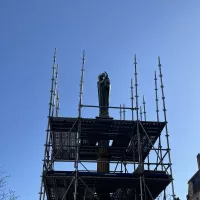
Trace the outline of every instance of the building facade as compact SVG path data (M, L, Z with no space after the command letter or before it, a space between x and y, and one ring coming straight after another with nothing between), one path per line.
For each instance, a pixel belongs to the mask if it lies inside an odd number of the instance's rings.
M198 170L194 175L188 182L188 192L187 199L190 200L200 200L200 154L198 154L197 157Z

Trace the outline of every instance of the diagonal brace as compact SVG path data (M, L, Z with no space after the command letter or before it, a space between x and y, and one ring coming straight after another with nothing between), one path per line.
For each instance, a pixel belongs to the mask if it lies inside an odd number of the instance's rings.
M75 178L73 178L71 182L70 183L70 184L67 189L63 197L62 196L62 200L64 200L64 199L70 188Z
M162 159L161 157L160 159L160 156L156 149L151 141L151 140L148 135L141 122L139 120L139 124L140 124L142 128L150 143L152 147L152 148L156 153L158 157L161 161L161 164L163 164ZM165 169L166 171L166 167L163 165L163 166Z

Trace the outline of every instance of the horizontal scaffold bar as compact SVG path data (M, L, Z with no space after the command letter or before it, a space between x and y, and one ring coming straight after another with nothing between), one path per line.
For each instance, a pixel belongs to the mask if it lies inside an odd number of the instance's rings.
M122 109L122 107L116 106L102 106L88 105L81 105L81 107L85 107L96 108L105 108L118 109ZM123 107L123 109L132 110L136 110L139 108L131 107Z

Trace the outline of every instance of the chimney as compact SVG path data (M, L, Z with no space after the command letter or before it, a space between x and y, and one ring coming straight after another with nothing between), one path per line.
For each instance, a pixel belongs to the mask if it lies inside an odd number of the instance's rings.
M200 154L198 154L197 157L198 169L199 171L200 169Z

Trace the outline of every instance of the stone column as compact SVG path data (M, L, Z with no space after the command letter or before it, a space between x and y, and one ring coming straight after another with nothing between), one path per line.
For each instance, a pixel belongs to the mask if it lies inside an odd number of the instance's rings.
M109 173L110 169L109 171L109 164L108 151L109 141L107 140L101 140L101 142L100 140L98 144L99 148L98 153L97 168L97 172L100 172Z

